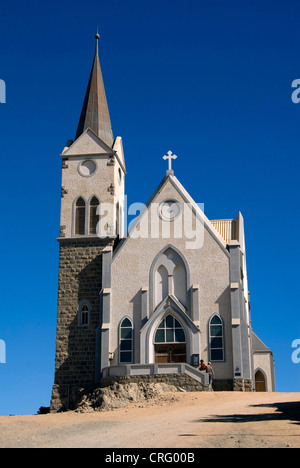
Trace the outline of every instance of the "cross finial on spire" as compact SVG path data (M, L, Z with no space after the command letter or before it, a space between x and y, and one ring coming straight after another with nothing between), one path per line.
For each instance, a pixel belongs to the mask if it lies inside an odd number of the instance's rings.
M168 160L169 166L168 165L169 169L167 171L167 175L174 175L174 171L172 169L172 160L176 160L177 158L177 156L172 154L172 151L167 152L168 156L163 156L164 161L165 160Z
M98 43L100 36L97 28L97 32L95 36L96 41L95 54L91 72L85 97L79 122L75 139L79 138L89 127L105 144L112 148L114 141L110 118L109 112L101 69L98 51Z
M100 36L98 32L98 26L97 28L97 32L95 36L96 42L96 53L98 56L98 42L100 38Z

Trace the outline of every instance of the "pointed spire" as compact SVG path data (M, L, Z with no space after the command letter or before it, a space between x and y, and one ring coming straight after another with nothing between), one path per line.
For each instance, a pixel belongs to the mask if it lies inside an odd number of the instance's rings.
M97 34L95 35L96 43L94 60L86 93L81 114L75 140L88 128L92 130L110 147L112 147L114 141L106 96L99 58L98 51L98 43L100 36L97 29Z

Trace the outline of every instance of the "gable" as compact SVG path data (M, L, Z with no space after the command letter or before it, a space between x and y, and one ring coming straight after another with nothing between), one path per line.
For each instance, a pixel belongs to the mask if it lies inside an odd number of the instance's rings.
M204 240L204 230L207 230L224 252L228 255L227 246L226 242L205 215L202 207L197 204L183 187L175 176L170 175L165 177L152 196L146 205L136 208L142 212L130 225L126 236L117 247L115 254L116 256L130 238L158 238L167 239L173 237L177 239L182 238L186 240L187 248L193 249L193 243L192 238L195 237L195 248L201 248L201 244ZM164 223L161 207L166 200L173 201L180 206L180 216L173 221Z
M69 148L65 149L61 156L66 157L82 155L111 155L116 152L113 150L100 139L91 129L87 129Z

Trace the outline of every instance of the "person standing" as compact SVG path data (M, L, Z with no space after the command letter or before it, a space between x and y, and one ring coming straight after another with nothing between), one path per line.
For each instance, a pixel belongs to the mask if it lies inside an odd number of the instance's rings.
M207 367L204 362L203 360L200 361L199 370L205 372L206 372Z
M213 381L215 377L214 371L212 366L210 361L209 363L208 361L208 364L206 368L206 373L210 374L209 375L209 387L211 391L213 390L212 385Z

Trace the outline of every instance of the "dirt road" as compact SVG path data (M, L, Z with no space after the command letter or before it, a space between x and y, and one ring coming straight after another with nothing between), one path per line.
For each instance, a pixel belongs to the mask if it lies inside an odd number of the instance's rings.
M219 448L252 448L257 447L300 448L300 393L239 393L227 392L225 393L179 393L165 394L144 404L132 404L128 407L109 412L80 414L72 412L46 415L0 417L0 448L75 448L196 448L200 447Z

